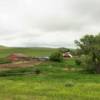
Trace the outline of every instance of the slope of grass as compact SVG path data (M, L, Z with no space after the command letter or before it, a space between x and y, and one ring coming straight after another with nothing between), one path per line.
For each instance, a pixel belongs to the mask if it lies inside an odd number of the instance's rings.
M25 68L18 68L13 70L3 71L0 72L0 100L100 100L100 75L94 74L84 74L78 71L67 71L62 69L67 68L68 65L72 67L76 66L74 62L75 61L68 60L68 61L61 63L49 62L34 66L35 67ZM36 69L40 70L41 73L40 74L36 74L35 71ZM75 67L76 69L79 67ZM73 61L73 65L72 63Z
M10 69L9 68L6 70L1 70L0 68L0 100L100 100L100 75L96 74L87 74L79 71L76 69L82 68L82 66L77 66L75 63L74 59L68 59L61 63L50 62L42 63L42 64L31 67ZM49 55L57 49L41 48L2 48L4 49L0 49L0 58L5 57L12 53L18 52L23 53L30 56L47 56ZM76 70L71 70L71 68L73 68ZM36 72L40 71L39 72L39 73Z
M0 58L3 58L13 53L22 53L29 56L48 56L57 49L43 48L2 48L4 49L0 49Z

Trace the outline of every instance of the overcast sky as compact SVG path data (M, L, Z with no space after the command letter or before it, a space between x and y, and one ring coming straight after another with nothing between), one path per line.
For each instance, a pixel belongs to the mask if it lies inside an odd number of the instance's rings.
M100 0L0 0L0 45L12 46L35 47L74 47L74 40L78 39L84 35L85 34L95 34L99 32L100 32Z

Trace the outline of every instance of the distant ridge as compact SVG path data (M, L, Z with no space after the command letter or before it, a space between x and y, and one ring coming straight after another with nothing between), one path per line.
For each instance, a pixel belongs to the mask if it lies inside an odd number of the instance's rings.
M7 46L1 45L0 44L0 49L7 48Z

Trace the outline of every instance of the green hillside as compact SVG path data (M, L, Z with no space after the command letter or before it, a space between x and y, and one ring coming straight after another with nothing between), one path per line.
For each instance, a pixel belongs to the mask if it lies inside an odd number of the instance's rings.
M3 48L1 49L0 50L0 58L8 56L9 54L16 53L22 53L29 56L48 56L49 55L57 49L45 48Z

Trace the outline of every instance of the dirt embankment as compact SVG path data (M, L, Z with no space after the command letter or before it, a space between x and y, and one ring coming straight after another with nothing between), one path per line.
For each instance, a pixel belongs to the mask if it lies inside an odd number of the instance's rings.
M28 61L26 62L17 62L6 64L0 64L0 68L11 68L24 67L22 68L26 67L29 67L40 64L42 62L38 61Z

